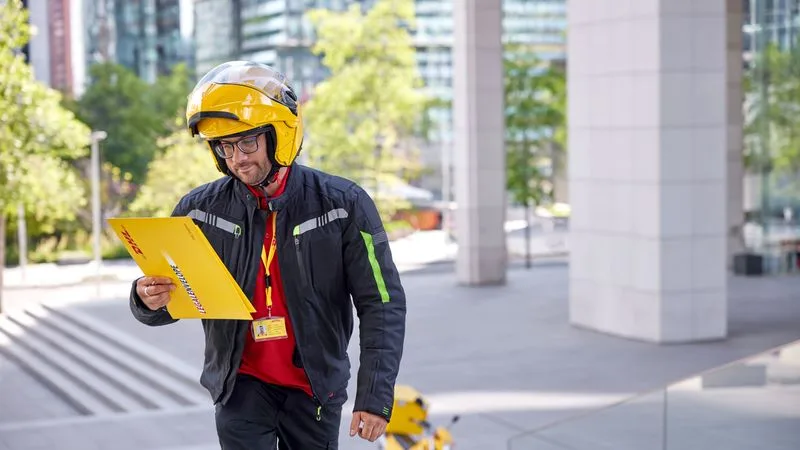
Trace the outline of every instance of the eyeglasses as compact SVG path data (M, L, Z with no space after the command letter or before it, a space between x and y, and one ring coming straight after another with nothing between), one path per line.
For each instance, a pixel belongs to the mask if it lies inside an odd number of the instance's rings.
M220 157L224 159L229 159L234 156L235 148L238 148L243 154L250 154L255 152L259 149L258 140L259 135L253 135L255 136L250 136L233 143L229 142L224 142L218 141L214 146L215 153Z

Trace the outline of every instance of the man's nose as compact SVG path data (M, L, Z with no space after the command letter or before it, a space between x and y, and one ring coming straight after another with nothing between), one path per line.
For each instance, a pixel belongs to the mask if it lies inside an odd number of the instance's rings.
M234 146L233 157L233 161L238 164L238 163L247 161L248 160L250 155L246 154L239 149L235 144Z

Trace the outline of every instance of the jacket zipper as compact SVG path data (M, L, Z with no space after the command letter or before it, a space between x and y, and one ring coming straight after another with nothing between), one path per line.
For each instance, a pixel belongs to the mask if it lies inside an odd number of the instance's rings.
M311 376L308 374L306 361L303 354L297 341L298 331L295 321L291 312L291 302L287 300L287 311L291 325L295 332L296 340L295 345L302 364L310 385L314 402L316 406L315 415L315 419L317 422L321 421L321 415L322 403L319 399L318 394ZM308 285L302 259L299 236L294 236L297 263L302 281L302 288L305 289ZM276 231L276 240L280 240L281 234Z
M233 371L234 367L234 360L236 353L236 348L235 345L227 362L227 366L225 369L226 374L223 380L222 389L218 401L224 398L228 390L228 381L232 375L236 377ZM239 335L240 333L238 324L234 329L233 338L233 342L235 343L239 342ZM254 223L255 220L255 215L259 209L255 209L250 213ZM255 263L260 264L260 251L256 251L255 254L259 257L259 261ZM241 235L241 228L239 228L239 235ZM258 245L264 245L262 243ZM248 199L250 198L248 194Z
M296 257L298 269L300 273L302 283L302 287L305 288L309 286L309 284L306 273L304 265L302 259L302 254L300 244L300 240L299 235L294 236L294 240L296 253Z
M378 370L380 366L380 360L376 359L373 364L373 371L371 379L370 377L370 382L368 391L370 395L374 395L374 391L375 383L377 378Z

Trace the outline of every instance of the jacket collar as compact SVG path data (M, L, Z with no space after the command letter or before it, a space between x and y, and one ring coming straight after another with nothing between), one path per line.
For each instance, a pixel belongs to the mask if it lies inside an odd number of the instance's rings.
M293 163L286 179L284 191L281 195L276 198L269 200L268 205L270 211L278 211L284 208L294 195L299 191L302 186L302 167L296 163ZM257 209L259 206L259 199L250 191L246 185L237 178L233 177L236 191L241 198L245 199L246 203Z

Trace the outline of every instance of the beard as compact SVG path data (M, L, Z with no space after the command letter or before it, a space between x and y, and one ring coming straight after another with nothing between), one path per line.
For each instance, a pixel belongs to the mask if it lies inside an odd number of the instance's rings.
M263 182L267 177L269 173L269 167L263 167L256 163L249 163L247 164L243 164L233 169L234 175L246 184L255 186Z

